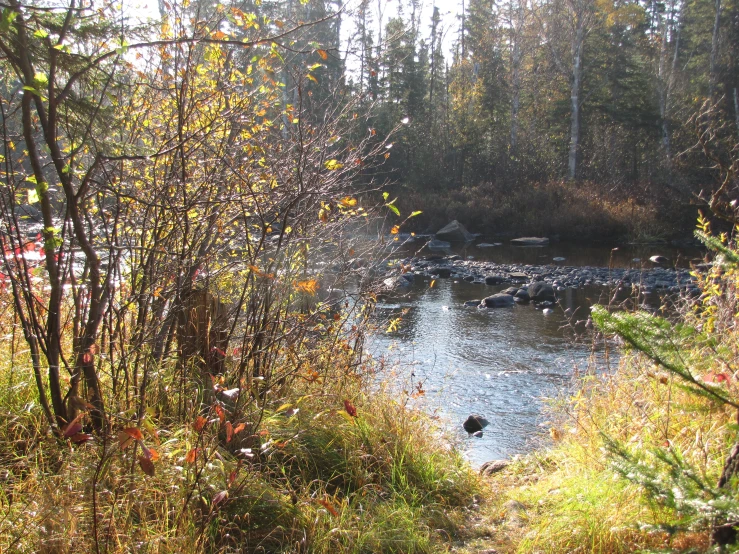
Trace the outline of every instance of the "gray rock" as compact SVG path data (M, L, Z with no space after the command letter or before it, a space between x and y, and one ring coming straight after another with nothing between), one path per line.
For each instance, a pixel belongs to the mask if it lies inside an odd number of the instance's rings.
M517 288L519 287L510 287L500 292L504 293L502 294L507 294L513 296L515 296L519 289Z
M650 261L656 264L663 265L665 265L669 263L669 259L664 256L660 255L650 256Z
M506 460L494 460L483 463L480 469L480 474L484 476L489 476L501 471L510 465L510 462Z
M427 245L428 248L434 250L445 250L451 248L451 243L439 240L431 240Z
M464 306L471 307L476 307L480 305L481 304L481 300L470 300L464 302Z
M485 418L478 414L471 414L463 424L465 431L471 434L480 431L484 428L489 425L489 421L485 419Z
M530 299L536 302L554 302L556 299L553 286L543 281L538 281L528 286L528 292Z
M500 244L486 243L480 243L476 245L478 249L479 248L486 248L498 246Z
M491 275L485 277L485 283L488 285L497 285L505 283L505 279L506 278L501 275Z
M437 275L442 278L449 278L452 272L451 268L443 266L435 266L428 269L429 274L433 275Z
M465 229L463 225L456 220L455 219L436 233L436 238L441 241L458 242L469 242L473 241L475 237Z
M515 246L546 246L550 243L548 238L532 237L520 237L522 238L512 239L511 244Z
M500 293L487 297L483 300L481 304L488 308L493 308L508 307L514 305L514 297L507 294Z
M509 274L509 278L514 281L519 282L523 282L527 281L529 277L526 273L520 272L510 272Z

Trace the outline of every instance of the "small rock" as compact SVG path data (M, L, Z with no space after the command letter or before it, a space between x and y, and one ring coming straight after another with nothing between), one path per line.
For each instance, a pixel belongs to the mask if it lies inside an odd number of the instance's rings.
M485 427L489 425L489 421L483 417L477 414L471 414L463 424L463 428L470 434L480 431Z
M485 243L480 243L476 245L479 248L483 248L494 247L498 245L499 244Z
M519 287L510 287L500 292L504 293L502 294L507 294L513 296L515 296L519 289L517 288Z
M485 283L492 286L502 284L505 282L505 278L501 275L490 275L485 277Z
M451 243L449 242L438 240L431 240L427 245L428 248L434 250L445 250L451 248Z
M656 264L663 265L665 265L669 263L669 259L664 256L660 255L650 256L650 261Z
M481 306L483 305L488 308L495 308L508 307L514 305L514 298L510 295L502 293L500 293L487 297L482 300Z
M483 436L483 431L478 431L473 433L472 432L472 436L478 438L482 438Z
M554 257L553 260L555 262L563 262L567 259L563 257Z
M532 237L520 237L522 238L512 239L511 244L515 246L545 246L549 244L549 238Z
M483 463L480 469L480 474L484 476L489 476L502 470L506 468L511 463L506 460L493 460Z

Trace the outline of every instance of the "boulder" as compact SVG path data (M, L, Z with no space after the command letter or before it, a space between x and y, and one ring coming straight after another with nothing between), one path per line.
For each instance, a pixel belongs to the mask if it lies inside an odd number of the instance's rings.
M510 287L500 292L508 295L515 296L519 289L517 288L519 287Z
M481 304L488 308L493 308L508 307L514 305L514 297L507 294L499 293L494 295L484 298Z
M470 300L464 302L464 306L469 307L476 307L480 305L481 301L482 300Z
M527 289L523 288L521 288L514 294L514 298L521 302L529 302L531 299Z
M473 241L475 237L465 229L463 225L456 220L455 219L436 233L436 238L441 241L458 242L469 242Z
M548 238L532 237L520 237L522 238L512 239L511 244L515 246L546 246L550 243Z
M429 267L428 271L430 275L437 275L442 278L449 278L453 270L449 267L443 266L436 266L434 267Z
M650 256L650 261L656 264L661 265L665 265L669 264L669 260L667 257L660 255Z
M529 277L526 273L520 272L513 272L509 273L509 278L514 281L517 282L523 282L528 281Z
M446 241L438 240L430 240L427 245L428 248L434 250L446 250L451 248L451 243Z
M529 285L527 293L528 292L530 299L536 302L556 302L555 291L551 285L543 281L539 281Z
M485 277L485 283L488 285L497 285L505 283L505 278L501 275L490 275Z
M489 421L483 417L477 414L471 414L463 424L465 431L471 434L481 431L484 428L489 425Z

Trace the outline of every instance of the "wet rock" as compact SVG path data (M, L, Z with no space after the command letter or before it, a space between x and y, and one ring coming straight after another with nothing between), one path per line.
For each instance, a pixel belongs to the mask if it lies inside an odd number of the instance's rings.
M505 279L506 278L501 275L490 275L485 277L485 283L488 285L497 285L505 283Z
M471 307L476 307L480 305L482 301L480 300L470 300L464 302L464 306Z
M436 238L441 241L456 242L470 242L474 240L475 236L468 232L464 226L456 220L455 219L436 233Z
M528 286L528 292L530 299L536 302L546 302L544 301L554 302L556 299L554 290L551 284L547 283L544 281L538 281Z
M662 265L666 265L669 264L669 259L664 256L660 255L650 256L650 261L656 264Z
M484 476L489 476L501 471L510 465L510 462L506 460L494 460L483 463L480 469L480 474Z
M509 272L509 277L512 281L517 282L524 282L528 280L529 278L528 274L521 272Z
M437 277L446 278L450 277L452 270L451 268L443 266L435 266L428 269L429 274L439 276Z
M462 425L465 431L471 434L482 430L489 425L489 421L482 416L478 414L471 414Z
M504 293L502 294L507 294L513 296L515 296L519 289L517 288L519 287L510 287L500 292Z
M548 238L534 237L522 237L520 238L512 239L511 244L515 246L546 246L550 243Z
M478 249L479 248L485 248L494 247L499 245L499 243L494 243L496 244L490 243L480 243L476 245Z
M488 308L497 308L513 306L514 302L514 297L507 294L499 293L494 295L484 298L481 304Z
M445 250L451 248L451 243L449 242L438 240L431 240L427 245L428 248L434 250Z

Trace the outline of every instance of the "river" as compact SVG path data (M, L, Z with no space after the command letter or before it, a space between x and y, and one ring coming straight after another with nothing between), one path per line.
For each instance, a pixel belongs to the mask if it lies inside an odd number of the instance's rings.
M569 288L559 293L560 304L546 311L530 304L494 309L479 309L463 305L466 301L483 298L507 288L510 284L491 286L453 278L436 279L418 274L414 282L383 297L377 307L379 329L370 342L370 350L375 357L384 357L395 372L392 378L402 390L423 391L414 401L438 418L456 436L470 461L477 466L488 460L506 458L529 451L550 436L545 407L548 400L566 394L577 381L572 378L586 372L607 370L616 363L601 341L595 346L586 325L590 307L594 302L607 303L611 297L607 288L597 286ZM586 248L565 244L556 244L543 248L516 248L508 246L481 249L474 246L455 252L464 257L496 263L545 265L555 257L567 259L563 263L574 266L647 267L643 261L654 255L667 255L675 265L685 267L689 259L701 255L696 249L686 253L663 247ZM490 422L482 437L469 436L461 427L469 414L480 414ZM388 321L401 317L398 328L387 332ZM660 305L659 296L649 299L652 306Z

